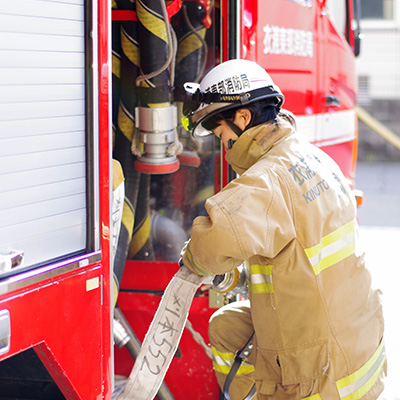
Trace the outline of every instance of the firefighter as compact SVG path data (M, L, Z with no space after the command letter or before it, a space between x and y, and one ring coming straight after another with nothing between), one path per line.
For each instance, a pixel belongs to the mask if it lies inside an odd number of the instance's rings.
M212 69L199 84L185 83L187 94L184 111L188 118L188 127L196 138L213 133L219 137L226 149L226 159L238 176L223 189L206 201L207 217L197 217L193 222L191 238L181 251L181 262L194 273L202 275L219 275L231 272L244 262L247 268L249 300L228 304L217 311L210 319L209 336L214 358L213 363L218 382L227 399L238 400L252 397L255 385L258 400L298 399L321 400L376 400L383 389L383 378L386 373L386 357L383 335L384 326L379 291L372 290L370 274L365 266L363 253L360 247L354 196L340 169L328 155L308 142L296 129L294 117L281 109L284 97L267 72L257 64L247 60L230 60Z

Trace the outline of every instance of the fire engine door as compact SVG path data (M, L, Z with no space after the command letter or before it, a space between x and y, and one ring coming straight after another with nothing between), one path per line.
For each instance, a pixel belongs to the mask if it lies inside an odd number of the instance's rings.
M319 44L319 88L317 130L316 144L322 147L331 146L346 142L351 142L355 137L355 119L354 108L356 100L356 78L354 68L354 54L346 39L350 28L350 0L326 1L326 7L321 9L320 24ZM351 152L348 158L351 160ZM340 160L336 160L340 165Z
M15 273L19 252L24 254L24 263L16 270L27 269L99 248L98 232L93 235L98 206L94 200L96 189L91 181L96 173L95 158L87 152L93 151L93 123L97 108L92 104L90 60L86 60L86 51L92 52L92 45L89 41L88 15L83 2L74 4L59 2L51 3L38 1L31 5L23 1L2 2L0 9L0 66L2 71L0 81L0 252L8 261L3 263L2 277Z
M111 356L109 293L108 233L109 229L109 176L100 173L99 153L108 166L108 127L99 133L100 118L99 99L108 86L98 93L98 58L102 60L103 50L98 48L98 37L104 29L99 24L103 2L78 0L64 1L17 0L0 4L0 184L0 394L6 398L47 398L43 393L49 387L41 383L49 383L59 395L50 398L103 399L111 385L107 369ZM30 393L24 397L22 391Z

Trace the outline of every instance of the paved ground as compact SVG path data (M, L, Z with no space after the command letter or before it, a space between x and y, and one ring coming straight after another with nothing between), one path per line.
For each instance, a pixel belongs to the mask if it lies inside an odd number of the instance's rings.
M381 163L375 164L359 163L357 169L357 188L364 192L365 202L358 212L361 231L361 236L365 246L367 263L372 275L374 286L383 291L382 300L384 309L385 325L385 339L388 356L388 376L386 380L386 387L379 400L400 400L400 289L399 285L400 277L400 163Z
M359 220L361 225L368 226L379 226L400 228L400 163L369 163L359 162L356 171L356 186L364 192L365 196L364 206L359 209Z

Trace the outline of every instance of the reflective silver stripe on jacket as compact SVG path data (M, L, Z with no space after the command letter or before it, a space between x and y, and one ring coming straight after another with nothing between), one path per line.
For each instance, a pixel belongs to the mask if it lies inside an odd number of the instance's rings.
M310 262L316 276L322 271L341 261L355 253L356 246L356 242L358 239L358 227L357 222L353 220L327 235L321 239L320 243L310 248L305 249L305 252Z
M341 400L359 400L373 387L382 371L383 366L386 359L386 352L383 339L380 345L370 360L354 373L336 382L337 389L338 389Z
M257 294L262 293L273 293L274 291L272 281L272 265L261 265L255 264L249 266L249 279L248 286L250 291Z

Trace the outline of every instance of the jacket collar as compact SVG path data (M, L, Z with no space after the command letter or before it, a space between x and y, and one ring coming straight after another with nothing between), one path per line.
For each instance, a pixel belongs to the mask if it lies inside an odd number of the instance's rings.
M294 129L290 123L278 116L277 122L259 125L243 132L232 148L226 152L226 160L237 174L241 175L273 147L285 137L294 133Z

